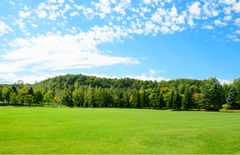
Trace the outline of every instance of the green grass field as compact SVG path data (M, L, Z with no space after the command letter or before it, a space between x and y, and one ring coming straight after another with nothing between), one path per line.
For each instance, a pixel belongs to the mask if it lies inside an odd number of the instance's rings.
M18 154L22 153L27 154L40 154L44 153L67 154L81 153L88 154L92 154L96 153L100 154L115 153L121 154L126 153L139 153L151 154L149 153L172 154L200 153L203 154L233 154L240 153L240 113L201 112L183 112L141 109L89 108L56 108L0 107L0 154Z

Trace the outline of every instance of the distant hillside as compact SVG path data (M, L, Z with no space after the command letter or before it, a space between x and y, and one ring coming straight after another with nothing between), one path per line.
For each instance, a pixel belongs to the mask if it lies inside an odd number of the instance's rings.
M190 85L190 86L194 85L198 87L199 88L203 86L207 81L207 80L185 79L179 79L167 81L159 81L161 82L153 81L145 81L136 79L124 78L119 79L101 78L93 76L89 76L78 74L80 75L73 75L67 74L69 75L62 75L52 78L47 79L38 83L31 85L27 85L24 87L28 87L32 86L34 90L35 89L42 89L44 93L50 90L52 91L59 90L63 90L64 88L68 88L66 89L77 87L81 85L85 85L94 87L109 88L114 87L112 88L117 88L128 89L126 88L135 89L133 88L140 89L141 87L145 87L145 89L152 88L157 88L158 86L163 87L168 87L172 89L174 89L178 88L178 86Z

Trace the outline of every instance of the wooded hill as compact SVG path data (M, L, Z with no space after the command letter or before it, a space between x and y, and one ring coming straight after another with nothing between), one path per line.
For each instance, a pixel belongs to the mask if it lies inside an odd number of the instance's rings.
M26 102L30 104L33 102L37 103L44 102L53 102L57 104L61 104L71 106L88 106L95 107L104 106L140 108L174 109L190 109L194 108L215 109L221 109L223 104L226 104L224 108L239 109L240 83L240 79L235 79L233 83L221 85L217 78L210 78L207 80L185 79L180 79L165 81L146 81L127 78L117 79L99 78L94 76L78 75L67 75L54 77L34 84L24 84L22 81L9 85L4 84L0 85L2 91L1 99L16 104L22 104ZM36 91L41 96L37 97Z

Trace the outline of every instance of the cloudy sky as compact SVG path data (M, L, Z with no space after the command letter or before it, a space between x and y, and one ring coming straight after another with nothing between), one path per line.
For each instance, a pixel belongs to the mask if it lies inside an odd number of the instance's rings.
M67 74L82 74L103 77L115 78L128 77L146 80L164 80L180 78L206 79L210 77L216 77L222 82L228 83L239 77L240 37L240 2L235 0L174 0L91 0L0 0L0 37L1 41L0 50L0 83L13 83L19 80L29 83L38 82L47 78Z

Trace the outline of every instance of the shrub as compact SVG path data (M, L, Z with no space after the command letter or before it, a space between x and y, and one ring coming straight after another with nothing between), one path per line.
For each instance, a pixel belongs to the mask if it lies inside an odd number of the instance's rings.
M240 112L240 110L233 110L223 109L218 110L221 112Z
M231 109L231 106L227 104L223 104L222 107L224 109Z

